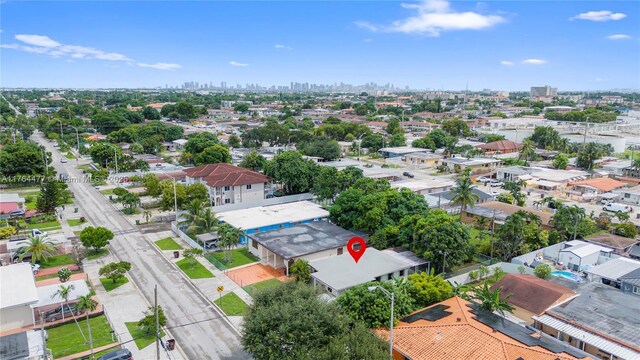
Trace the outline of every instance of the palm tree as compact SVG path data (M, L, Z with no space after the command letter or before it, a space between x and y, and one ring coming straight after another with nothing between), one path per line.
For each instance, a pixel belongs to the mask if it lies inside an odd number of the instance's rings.
M556 150L557 150L565 154L570 152L570 148L571 148L569 139L567 138L559 138L555 146Z
M234 227L228 224L224 223L218 227L218 233L220 237L220 246L226 249L225 254L225 260L230 264L232 260L230 256L230 252L233 247L240 243L240 238L243 234L241 230Z
M486 229L489 223L489 218L482 216L479 217L475 219L475 223L476 227L483 230Z
M536 147L532 140L528 138L526 138L522 143L520 146L519 151L519 155L518 160L519 160L524 157L525 163L526 164L528 164L528 159L532 158L535 154Z
M71 293L71 291L75 289L74 285L71 284L67 286L60 285L59 289L50 297L53 299L58 295L63 301L61 304L61 313L63 321L64 319L64 305L69 301L69 297ZM86 339L77 321L76 317L75 317L72 312L72 316L81 334L86 342ZM71 307L67 305L67 309L71 310Z
M195 225L196 225L198 230L202 232L210 232L214 231L217 227L219 221L216 217L215 213L210 208L206 208L201 214L197 220Z
M514 307L506 301L511 297L511 293L501 298L500 293L502 287L495 289L492 291L489 287L488 282L485 281L482 287L478 287L474 290L474 294L473 298L477 301L482 309L492 312L497 312L504 317L506 311L507 312L511 313L514 309Z
M468 206L473 207L475 203L479 200L479 196L472 191L475 187L470 177L470 169L466 169L464 173L456 180L456 185L451 191L453 195L452 202L453 205L460 205L461 209L461 212L464 212Z
M31 237L28 244L19 248L18 250L20 262L29 254L31 254L31 262L34 263L46 261L50 257L51 257L58 251L58 247L50 241L44 241L41 237L35 236L37 237Z
M81 311L85 311L86 320L88 329L89 337L90 351L90 359L93 359L93 346L91 329L89 319L89 314L94 311L97 307L98 303L91 298L90 295L84 295L78 297L78 301L75 308Z
M188 231L191 231L193 226L197 223L198 219L201 218L202 214L204 210L204 204L200 201L194 200L186 206L185 212L181 213L181 217L182 221L178 222L181 227L186 227Z

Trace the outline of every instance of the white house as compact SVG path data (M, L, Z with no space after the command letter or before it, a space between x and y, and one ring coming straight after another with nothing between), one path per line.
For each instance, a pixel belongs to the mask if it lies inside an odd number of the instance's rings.
M219 163L217 164L208 164L183 170L187 176L186 180L187 184L201 183L208 187L209 193L209 197L213 206L246 202L256 202L264 199L269 191L268 184L272 179L259 173L225 163Z
M603 259L610 259L613 249L600 246L580 241L570 241L564 244L569 246L559 251L558 258L558 262L561 263L570 270L575 271L582 271L604 262Z
M4 331L16 329L27 326L33 325L35 321L33 312L31 306L39 301L38 293L36 289L34 277L30 263L19 263L0 267L0 278L2 282L2 286L0 286L0 331Z

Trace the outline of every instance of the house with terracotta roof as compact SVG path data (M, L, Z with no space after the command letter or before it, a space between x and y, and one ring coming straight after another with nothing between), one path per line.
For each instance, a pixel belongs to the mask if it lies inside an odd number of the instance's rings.
M512 314L516 317L527 322L528 324L533 323L533 316L540 315L548 309L571 299L578 295L572 289L528 274L507 274L505 277L491 286L491 290L499 289L500 294L503 299L508 296L507 302L516 307Z
M458 297L454 297L412 313L398 321L393 330L393 360L467 360L471 359L514 360L518 359L537 360L555 360L584 359L588 358L587 354L555 339L516 324L493 313L479 309L477 305ZM389 331L385 329L376 329L375 333L384 340L389 341Z
M185 171L187 184L202 183L208 188L211 202L214 206L247 202L256 202L264 199L268 193L269 189L268 184L272 179L265 175L226 163L220 163L216 164L208 164L183 170Z
M475 147L480 150L485 154L506 154L518 152L521 144L508 140L499 140L501 141L496 141L477 146Z
M596 178L572 182L567 185L574 191L578 193L584 198L593 197L619 189L627 187L626 183L610 178L602 177L604 178Z
M615 254L622 255L628 253L634 245L639 243L640 241L634 238L629 238L605 232L596 235L590 236L584 239L584 241L598 245L604 246L613 249Z
M511 204L504 203L496 201L491 201L471 207L467 207L461 214L461 221L468 224L475 224L478 217L483 217L489 219L490 223L487 225L491 227L491 221L495 221L499 225L505 221L507 217L519 211L523 211L538 216L540 219L540 228L544 230L551 230L553 227L551 220L554 215L551 213L532 209L528 207L521 207Z

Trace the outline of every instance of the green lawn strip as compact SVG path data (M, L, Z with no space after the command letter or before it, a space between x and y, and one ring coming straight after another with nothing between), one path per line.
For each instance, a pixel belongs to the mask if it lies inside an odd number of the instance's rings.
M209 278L213 278L215 276L211 272L196 260L193 264L187 259L182 259L175 264L190 278L193 279Z
M77 158L76 157L73 153L69 152L66 155L65 153L65 157L68 159L69 159L73 160Z
M231 316L245 316L247 308L247 304L237 295L235 293L231 292L214 301L222 310L226 315Z
M273 287L282 284L282 282L277 279L273 278L268 280L267 280L250 285L244 286L243 289L248 293L253 296L254 292L261 289Z
M169 237L162 239L154 242L161 250L182 250L183 248L170 237Z
M50 274L42 276L36 276L36 281L39 281L58 277L57 273L52 273L54 274ZM82 273L81 269L76 271L72 271L72 275Z
M60 266L74 264L76 263L74 261L69 254L60 254L62 255L58 255L48 258L45 263L44 261L39 263L40 264L40 268L43 269Z
M37 205L38 204L34 201L32 202L27 202L26 205L26 209L28 210L32 210L36 209Z
M107 292L111 291L129 282L128 278L124 277L119 280L115 283L110 279L104 278L100 278L100 281Z
M219 252L211 253L207 255L207 259L208 257L212 257L223 265L227 268L232 268L255 262L260 260L252 254L249 250L245 248L230 250L229 256L225 256L225 251ZM230 256L231 262L227 262L226 257ZM214 261L209 261L216 265Z
M97 251L91 250L88 251L87 255L87 259L90 260L96 259L107 255L108 254L108 250L104 248L101 249Z
M74 321L66 324L47 329L48 337L47 346L52 352L54 358L59 358L86 351L90 349L89 342L84 339ZM92 335L93 344L94 348L107 345L113 342L111 334L112 330L105 316L101 315L89 319ZM88 340L88 331L86 319L84 316L77 318L80 327Z
M76 231L73 231L74 235L79 236L82 231L80 230Z
M135 343L137 347L141 350L155 342L155 333L146 333L145 329L139 328L137 322L124 322ZM160 336L161 337L165 336L165 332L161 331Z
M104 190L100 190L100 193L104 195L113 195L114 193L113 194L113 189L108 189Z
M69 225L70 226L77 226L85 223L87 221L82 221L79 219L71 219L67 220L67 222Z
M29 230L34 229L40 229L57 228L61 228L61 227L60 223L56 220L52 221L39 223L32 223L27 225L27 229Z

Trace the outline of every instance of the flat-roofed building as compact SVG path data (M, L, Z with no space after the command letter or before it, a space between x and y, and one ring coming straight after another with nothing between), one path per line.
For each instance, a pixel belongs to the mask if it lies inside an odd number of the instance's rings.
M34 313L31 307L39 301L38 293L36 289L33 272L30 263L19 263L0 267L0 278L2 282L2 286L0 286L0 331L5 331L33 325L35 324Z

